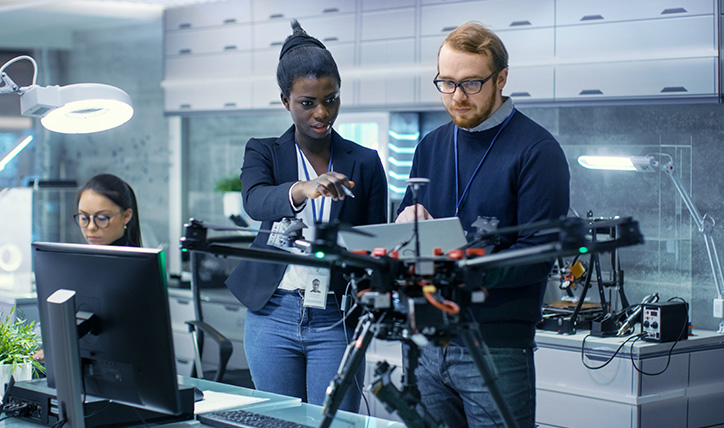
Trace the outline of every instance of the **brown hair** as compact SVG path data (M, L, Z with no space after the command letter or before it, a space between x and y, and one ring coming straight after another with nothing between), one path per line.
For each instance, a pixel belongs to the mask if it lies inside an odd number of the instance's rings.
M469 21L452 31L446 38L441 47L447 45L452 49L475 54L484 54L490 58L493 70L497 72L508 67L508 53L503 43L498 36L479 22Z
M128 245L135 247L141 247L142 243L139 214L135 193L130 185L120 178L111 174L98 174L90 179L77 193L77 199L76 203L79 204L83 191L90 190L107 198L123 210L132 209L132 217L128 224L125 232L127 235Z

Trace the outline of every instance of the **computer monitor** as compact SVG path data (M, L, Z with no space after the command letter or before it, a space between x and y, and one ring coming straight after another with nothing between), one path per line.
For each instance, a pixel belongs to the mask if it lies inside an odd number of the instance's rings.
M78 339L82 371L82 385L86 394L160 413L175 415L183 413L178 387L169 311L164 253L156 249L34 242L32 248L43 343L48 344L53 339L49 334L47 298L58 289L74 290L76 311L91 313L96 317L95 330ZM48 383L54 388L53 346L44 346Z

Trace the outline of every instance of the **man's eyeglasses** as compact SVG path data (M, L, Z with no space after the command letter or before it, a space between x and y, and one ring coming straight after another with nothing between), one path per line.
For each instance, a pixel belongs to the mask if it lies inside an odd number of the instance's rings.
M484 84L486 82L495 76L497 73L496 71L486 78L481 80L469 80L457 83L449 80L438 80L439 73L433 81L438 91L444 94L453 94L458 87L467 95L477 94L481 91Z
M120 211L110 216L103 214L89 215L82 213L77 213L73 215L74 220L81 228L85 228L89 226L89 225L92 220L99 229L104 229L108 227L111 219L121 213L123 211Z

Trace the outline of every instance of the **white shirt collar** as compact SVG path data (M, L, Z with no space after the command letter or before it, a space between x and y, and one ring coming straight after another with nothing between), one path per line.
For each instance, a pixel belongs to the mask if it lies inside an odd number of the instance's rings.
M473 128L464 130L471 132L479 132L487 130L495 127L499 125L505 121L514 109L513 101L511 97L506 97L504 103L491 115L485 120L481 123Z

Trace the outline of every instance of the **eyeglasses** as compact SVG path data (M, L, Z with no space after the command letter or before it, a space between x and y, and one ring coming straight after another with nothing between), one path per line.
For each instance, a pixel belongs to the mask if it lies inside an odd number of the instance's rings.
M496 75L496 71L486 78L481 80L469 80L457 83L449 80L441 80L435 79L433 82L438 90L440 92L444 94L453 94L458 87L467 95L477 94L481 91L484 84L486 82Z
M82 213L77 213L72 216L79 227L84 228L88 227L92 220L99 229L104 229L108 227L111 219L119 214L124 211L120 211L110 216L103 214L89 215Z

